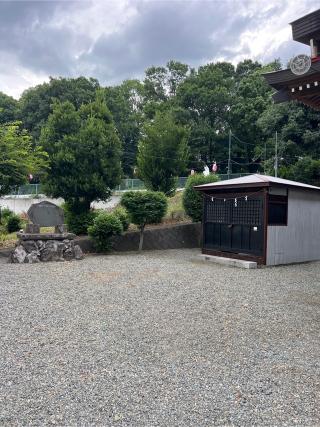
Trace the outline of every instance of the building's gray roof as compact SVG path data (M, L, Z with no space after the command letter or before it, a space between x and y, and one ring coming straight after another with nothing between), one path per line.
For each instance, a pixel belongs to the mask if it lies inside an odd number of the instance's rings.
M259 186L260 183L262 187L263 186L269 186L273 184L287 186L298 187L308 189L316 190L320 190L320 187L318 187L298 182L270 176L257 174L249 175L237 178L221 181L206 184L195 186L195 188L200 190L213 189L221 187L225 187L242 186L248 185L248 187L253 186Z

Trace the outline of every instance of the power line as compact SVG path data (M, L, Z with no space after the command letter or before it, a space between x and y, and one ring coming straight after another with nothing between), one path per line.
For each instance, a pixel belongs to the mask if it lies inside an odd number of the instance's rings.
M250 143L240 140L237 136L232 133L232 136L240 143L247 144L245 145L257 146L257 144Z

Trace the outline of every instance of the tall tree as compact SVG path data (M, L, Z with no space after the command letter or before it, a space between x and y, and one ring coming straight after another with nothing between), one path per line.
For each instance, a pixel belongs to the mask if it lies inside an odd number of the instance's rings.
M176 124L173 117L168 113L159 113L158 111L153 122L145 124L143 133L144 135L141 140L138 147L138 152L137 163L139 175L144 182L147 188L156 191L161 191L168 195L172 194L176 191L177 178L181 172L185 170L188 157L188 149L187 145L188 129L182 125Z
M292 102L280 104L271 104L261 115L258 121L258 124L266 140L267 154L267 161L265 167L269 173L273 173L275 146L275 133L277 130L278 136L278 163L281 171L287 176L287 171L300 160L306 156L316 160L320 158L320 144L319 146L320 130L319 122L320 118L320 113L298 102Z
M253 64L249 61L244 61L243 67L249 63L253 66L251 71L245 67L246 72L243 72L243 76L237 85L236 95L230 111L230 128L236 137L232 142L232 156L235 163L233 167L234 171L240 172L247 171L256 172L259 168L260 161L264 159L264 137L260 127L258 125L258 120L264 112L272 103L272 91L261 74L265 70L257 63Z
M13 98L1 92L0 93L0 124L3 123L7 123L15 121L18 119L18 101L17 101Z
M30 173L37 173L44 172L47 166L47 155L39 146L35 148L33 147L30 136L26 130L21 130L21 123L17 122L13 123L0 125L0 196L7 194L12 190L27 182L27 178Z
M54 101L58 100L62 102L67 101L71 102L77 110L83 104L94 100L96 91L99 87L99 82L95 79L82 77L76 78L51 78L49 82L37 86L26 90L22 95L19 101L21 119L25 128L29 130L33 137L37 140L40 135L41 129L44 125L51 111L51 106Z
M146 76L143 83L144 101L144 113L148 119L152 119L157 111L163 111L171 107L167 105L165 105L175 97L178 87L187 77L191 73L193 73L189 66L178 61L170 60L165 66L157 67L153 66L146 69L145 74Z
M98 93L96 99L91 103L82 106L77 110L71 102L56 102L46 125L42 130L40 141L48 152L50 161L50 172L45 182L45 187L47 194L56 197L64 197L72 212L79 213L89 211L91 202L98 199L106 200L110 197L112 189L120 182L121 172L120 160L121 152L121 145L115 129L111 114L103 99L103 95Z
M122 163L124 174L129 177L133 177L134 167L136 163L136 157L138 141L140 137L140 133L143 118L142 115L142 109L143 97L142 99L143 85L137 80L126 80L120 86L108 87L105 90L105 97L107 105L111 112L121 141L123 150Z
M191 163L199 161L199 165L205 162L220 161L225 158L225 145L221 143L221 135L225 134L229 128L230 116L230 110L233 102L235 86L235 72L232 63L222 63L210 64L199 67L198 71L190 74L179 86L177 90L177 104L189 112L191 129L189 143L191 154Z

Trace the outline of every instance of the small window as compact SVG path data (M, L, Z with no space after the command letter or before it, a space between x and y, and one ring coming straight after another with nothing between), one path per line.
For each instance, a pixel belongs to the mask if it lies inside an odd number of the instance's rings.
M268 208L268 224L271 225L287 225L287 211L288 201L287 196L283 196L269 195Z

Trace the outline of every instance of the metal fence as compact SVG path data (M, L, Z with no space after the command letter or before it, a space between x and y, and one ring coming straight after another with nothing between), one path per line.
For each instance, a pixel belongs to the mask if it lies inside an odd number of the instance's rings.
M139 179L131 179L127 178L122 180L120 185L115 188L114 191L119 192L127 191L132 190L141 190L145 189L143 181ZM15 191L10 194L16 196L31 195L38 195L43 194L42 188L42 184L27 184L22 186L21 186ZM178 183L177 188L184 188L188 177L178 177ZM231 174L229 179L249 175L244 173L240 174ZM229 178L228 174L220 174L219 177L221 180L225 180Z

